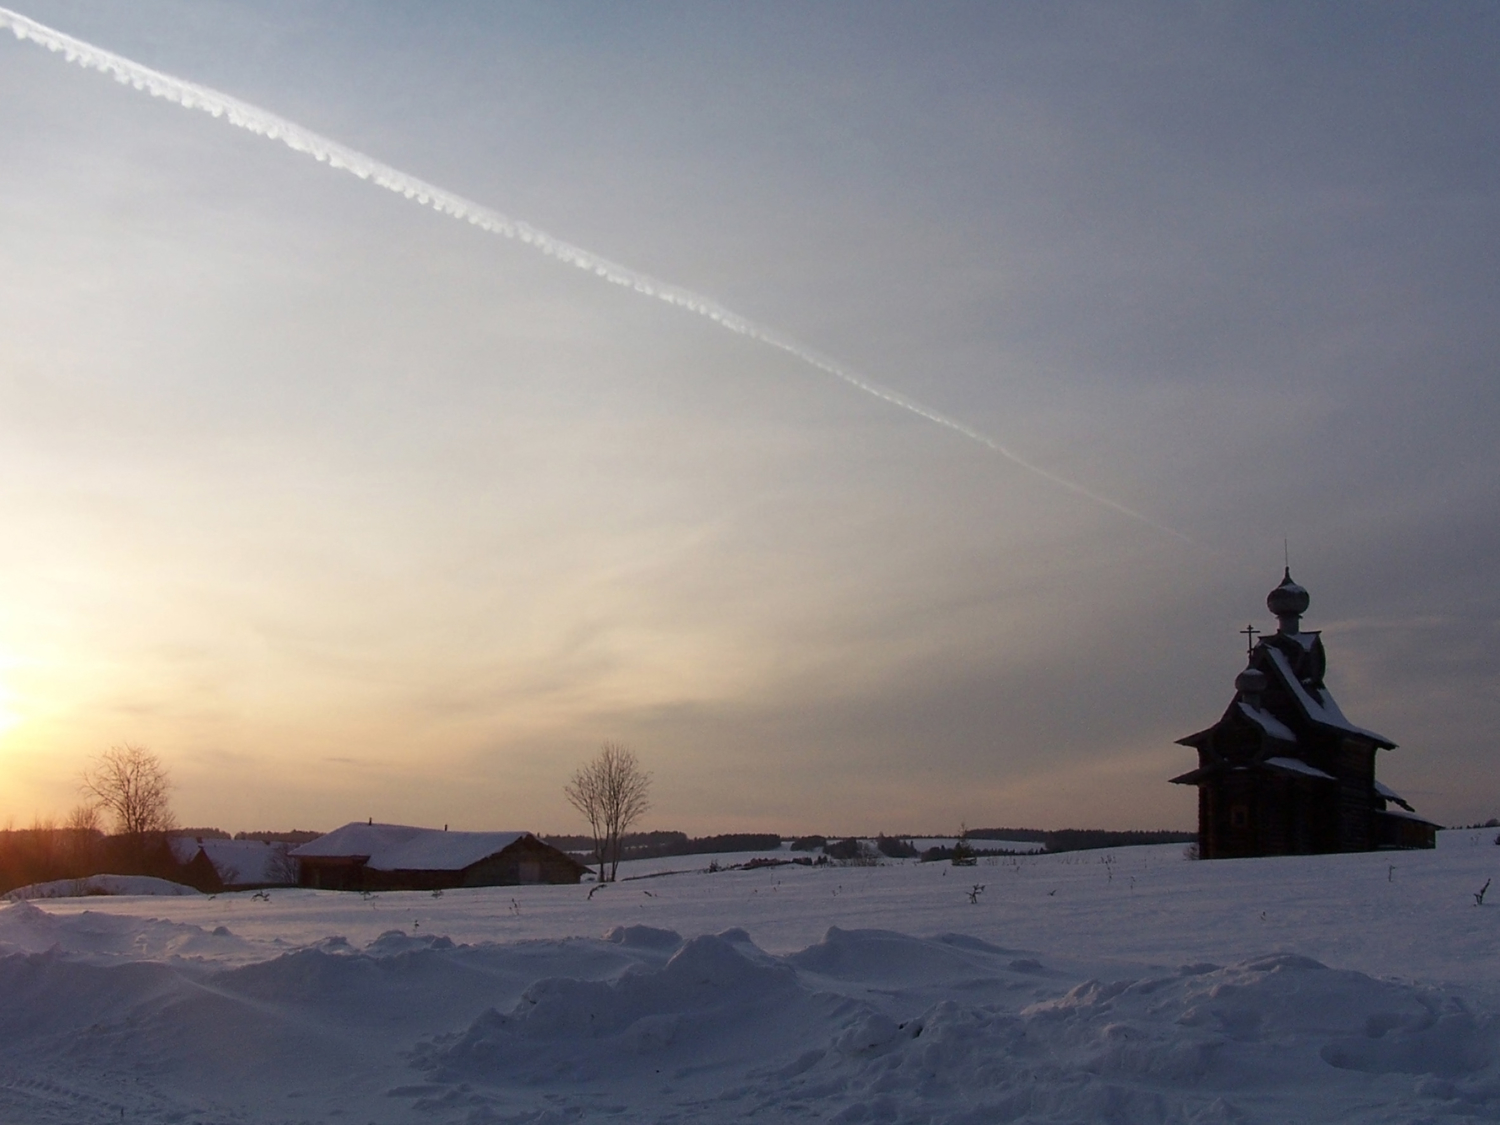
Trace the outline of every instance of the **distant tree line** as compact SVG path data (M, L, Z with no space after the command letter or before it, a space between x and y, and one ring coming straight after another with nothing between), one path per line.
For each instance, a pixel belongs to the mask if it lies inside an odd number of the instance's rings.
M30 884L82 879L101 874L156 877L211 892L223 889L221 874L200 850L184 863L172 849L173 838L229 840L229 833L213 827L177 828L170 804L171 778L162 760L145 746L127 743L111 747L88 762L78 781L83 801L69 815L64 826L41 820L28 829L0 831L0 895ZM241 833L235 838L299 844L318 837L318 832ZM112 821L113 835L103 831L106 819Z
M1192 831L1154 830L1133 830L1121 831L1080 829L1046 830L1003 828L970 829L966 834L969 840L998 840L1040 844L1043 850L1050 853L1113 847L1196 842L1198 833Z
M994 839L1043 844L1050 832L1046 830L1015 828L982 828L968 830L966 834L971 839Z
M620 856L622 860L642 859L701 854L719 854L735 852L779 849L782 837L776 833L736 833L693 838L680 831L655 831L638 833L626 833L620 837ZM552 835L544 837L544 842L569 853L592 854L596 843L592 836Z
M257 841L267 843L284 843L296 846L307 843L320 837L325 833L308 830L291 830L287 831L272 831L238 832L234 834L233 839L239 841Z
M853 862L875 858L863 839L850 837L839 840L829 840L821 836L796 838L791 845L791 850L810 851L820 851L831 859L846 862ZM888 858L916 858L920 854L909 839L881 834L874 839L874 852Z
M964 840L959 840L954 846L939 845L930 847L920 852L920 859L924 862L952 862L958 865L971 865L976 858L1032 855L1041 854L1045 849L1039 847L1025 850L977 847Z
M194 854L187 862L180 862L169 844L173 838L230 839L229 833L214 829L182 829L142 836L131 834L108 835L95 828L82 829L41 823L30 828L0 831L0 894L32 884L87 877L100 874L153 876L213 893L223 889L223 879L231 878ZM318 837L318 832L286 832L238 833L234 838L296 845Z
M1165 830L1116 831L1080 829L1046 830L1015 828L984 828L962 832L956 845L930 847L920 853L922 859L929 861L980 856L1008 856L1154 844L1196 842L1196 832ZM822 852L832 858L846 861L858 858L866 847L859 838L831 839L818 834L794 838L789 847L794 851ZM891 858L913 858L920 854L909 836L888 836L881 833L872 840L876 853ZM985 847L984 840L1036 845L1029 848Z
M97 874L146 875L195 886L203 879L175 858L165 834L121 834L109 836L96 829L61 828L43 824L27 829L0 831L0 895L26 885L66 879L80 879Z

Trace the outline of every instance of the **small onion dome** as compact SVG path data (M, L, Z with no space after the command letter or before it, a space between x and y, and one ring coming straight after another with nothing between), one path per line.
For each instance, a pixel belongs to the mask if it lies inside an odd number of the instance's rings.
M1310 603L1310 594L1293 580L1287 567L1282 583L1267 596L1266 603L1272 614L1279 618L1290 616L1300 616L1305 613Z
M1248 667L1237 676L1235 683L1235 687L1240 694L1247 698L1252 698L1264 692L1268 683L1266 675L1258 669L1252 667Z

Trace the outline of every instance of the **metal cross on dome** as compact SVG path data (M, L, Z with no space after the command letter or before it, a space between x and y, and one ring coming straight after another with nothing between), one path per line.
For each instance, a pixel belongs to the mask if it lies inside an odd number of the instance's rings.
M1262 632L1251 625L1247 624L1246 629L1237 631L1247 636L1247 656L1253 654L1255 640L1255 636Z

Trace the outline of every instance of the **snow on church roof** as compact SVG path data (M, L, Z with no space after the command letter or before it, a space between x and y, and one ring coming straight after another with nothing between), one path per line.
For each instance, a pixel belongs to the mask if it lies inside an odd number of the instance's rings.
M1387 786L1376 779L1374 786L1377 795L1386 800L1394 802L1403 809L1414 814L1415 811L1411 804Z
M1331 780L1337 780L1331 775L1304 762L1299 759L1284 757L1275 757L1266 760L1264 764L1268 766L1317 778Z
M1381 735L1355 725L1347 719L1326 689L1317 689L1317 699L1297 678L1284 654L1274 646L1268 644L1265 649L1271 658L1283 680L1292 692L1305 713L1314 722L1372 740L1386 747L1395 747L1395 743Z
M1436 826L1436 823L1408 809L1397 808L1393 809L1388 808L1380 811L1378 815L1403 819Z
M367 858L366 866L377 871L458 871L497 853L531 832L456 832L399 825L352 822L296 849L291 854L297 858Z
M1260 726L1265 733L1280 741L1295 742L1297 738L1293 732L1267 711L1253 707L1248 703L1242 701L1239 705L1241 711Z

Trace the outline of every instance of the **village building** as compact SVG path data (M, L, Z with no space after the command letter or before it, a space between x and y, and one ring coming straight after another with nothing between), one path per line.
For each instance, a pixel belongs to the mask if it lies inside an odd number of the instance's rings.
M1294 582L1287 568L1282 582L1267 596L1267 605L1279 623L1276 632L1254 639L1257 630L1247 626L1248 664L1235 680L1235 695L1224 715L1212 726L1177 741L1198 751L1198 767L1170 781L1198 788L1200 856L1204 859L1435 847L1436 825L1416 815L1411 805L1375 779L1376 756L1395 748L1396 742L1347 720L1324 683L1326 656L1320 632L1301 630L1300 621L1311 601L1307 590Z
M296 885L298 881L298 863L289 855L290 845L279 841L235 840L198 836L172 836L169 841L174 858L183 868L179 880L202 891L213 893L223 890L237 891Z
M528 884L577 884L588 869L560 850L543 843L531 832L456 832L399 825L354 822L296 848L290 854L300 864L300 886L313 888L364 891L420 890Z

